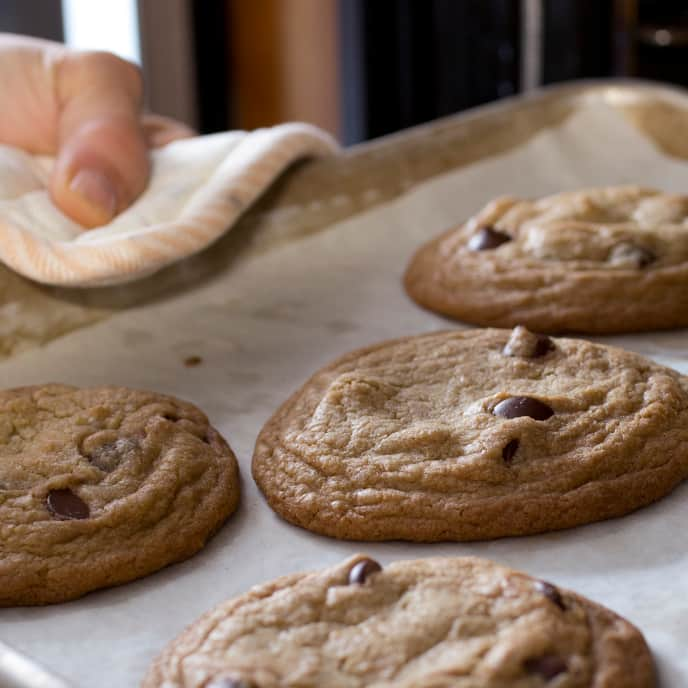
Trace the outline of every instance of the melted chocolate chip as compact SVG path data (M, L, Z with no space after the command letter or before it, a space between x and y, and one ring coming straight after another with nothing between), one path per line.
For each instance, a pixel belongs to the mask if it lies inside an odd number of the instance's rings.
M554 345L552 340L545 335L537 335L537 340L532 356L534 358L540 357L546 355L550 351L554 349Z
M126 456L136 451L139 447L139 443L136 439L130 438L121 438L113 442L109 442L96 447L86 454L87 457L91 463L104 472L111 472L115 470Z
M621 242L612 248L608 258L611 263L622 266L634 267L638 269L644 268L656 261L656 257L654 253L645 247L637 245L631 242Z
M542 655L544 656L529 659L525 661L524 665L526 670L532 674L536 674L547 680L551 679L567 671L567 664L562 658L556 655Z
M201 364L203 359L200 356L194 355L188 357L184 359L184 365L187 367L193 367L197 366Z
M505 233L495 229L490 226L482 226L477 233L472 236L468 242L468 246L469 250L474 251L490 250L496 248L501 245L512 240L512 237Z
M554 349L554 343L550 338L544 335L533 333L522 326L517 326L512 332L510 337L503 350L504 355L512 357L537 358L545 355L550 351Z
M509 464L513 459L518 449L519 445L519 439L513 439L507 443L504 447L502 451L502 457L505 463Z
M47 507L51 513L61 519L85 519L89 517L90 513L88 505L78 496L68 489L57 489L49 492L46 501Z
M348 580L349 584L361 584L365 583L368 577L373 574L382 570L381 565L373 559L365 558L354 565L349 573Z
M111 472L119 464L120 456L116 449L116 443L107 443L93 450L88 456L90 462L104 472Z
M551 584L545 581L537 581L535 584L536 589L540 592L563 611L566 611L566 606L558 589Z
M515 396L503 400L496 405L493 410L494 415L509 419L518 417L527 416L540 421L550 418L554 413L552 409L542 402L534 398L525 396Z
M640 248L637 255L637 263L639 268L643 268L647 266L656 261L656 256L650 251L644 248Z

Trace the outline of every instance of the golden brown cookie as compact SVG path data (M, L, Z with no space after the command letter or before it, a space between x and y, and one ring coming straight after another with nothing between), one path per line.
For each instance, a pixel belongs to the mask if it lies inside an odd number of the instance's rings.
M340 538L367 540L401 539L419 541L474 540L555 530L621 515L661 498L688 475L688 384L681 374L621 349L574 339L552 339L518 328L514 331L493 329L444 332L391 341L350 353L318 372L277 411L259 434L253 458L253 475L272 508L286 520L313 531Z
M627 332L688 326L688 196L672 195L637 187L613 187L564 193L532 201L506 197L492 202L471 219L426 244L414 256L405 275L405 287L410 296L422 306L457 319L484 326L513 326L520 323L538 331L602 333Z
M198 620L164 650L143 682L143 688L544 688L653 688L655 681L652 657L640 632L631 623L590 600L519 572L476 558L435 558L396 562L382 569L377 562L359 555L337 566L313 573L290 575L252 589L244 595L224 603Z
M83 389L59 385L47 385L0 392L0 606L44 604L69 600L95 589L130 581L194 554L237 506L239 492L237 464L233 452L200 410L188 403L154 393L114 387Z

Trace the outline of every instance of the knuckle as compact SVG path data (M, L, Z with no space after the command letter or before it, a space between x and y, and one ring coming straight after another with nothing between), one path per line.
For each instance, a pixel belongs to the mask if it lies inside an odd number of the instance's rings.
M134 98L140 98L143 91L143 78L140 68L135 64L112 53L104 51L87 51L79 54L79 58L86 69L97 77L104 78L109 78L117 82L127 89Z

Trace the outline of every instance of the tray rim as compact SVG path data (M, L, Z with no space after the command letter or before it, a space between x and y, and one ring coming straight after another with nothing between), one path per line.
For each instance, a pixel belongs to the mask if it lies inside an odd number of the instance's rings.
M488 121L494 118L500 118L506 113L527 110L545 103L567 102L574 106L579 101L604 102L614 107L637 103L650 98L665 101L686 110L685 114L688 119L688 88L664 82L633 78L590 78L546 85L525 93L513 95L438 118L350 146L344 151L353 157L382 149L392 145L405 144L411 139L433 135L440 131L474 123L477 120Z

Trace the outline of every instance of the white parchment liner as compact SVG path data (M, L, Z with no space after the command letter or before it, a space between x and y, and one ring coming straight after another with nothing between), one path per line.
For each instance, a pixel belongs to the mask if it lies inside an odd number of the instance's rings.
M135 686L160 648L207 608L260 582L290 572L323 567L361 550L385 562L399 558L471 554L488 557L573 589L625 615L644 631L660 666L664 686L684 686L688 681L688 483L655 505L623 518L552 534L479 543L425 545L341 542L312 534L282 522L267 507L250 477L250 461L256 434L278 405L316 369L344 351L387 338L447 328L448 321L418 309L403 293L400 279L408 258L421 242L466 217L497 194L539 195L600 184L641 183L675 191L688 189L688 164L662 156L616 113L597 105L575 113L562 127L542 133L521 148L425 183L395 201L341 223L320 234L238 263L205 285L172 300L131 310L0 364L1 387L60 381L81 385L111 383L154 389L189 399L202 407L236 450L243 474L242 507L199 556L137 582L90 595L79 601L45 608L0 610L0 636L84 687L119 688ZM604 341L625 346L688 373L688 335L687 331L608 338ZM182 360L191 354L203 357L202 365L186 369Z

